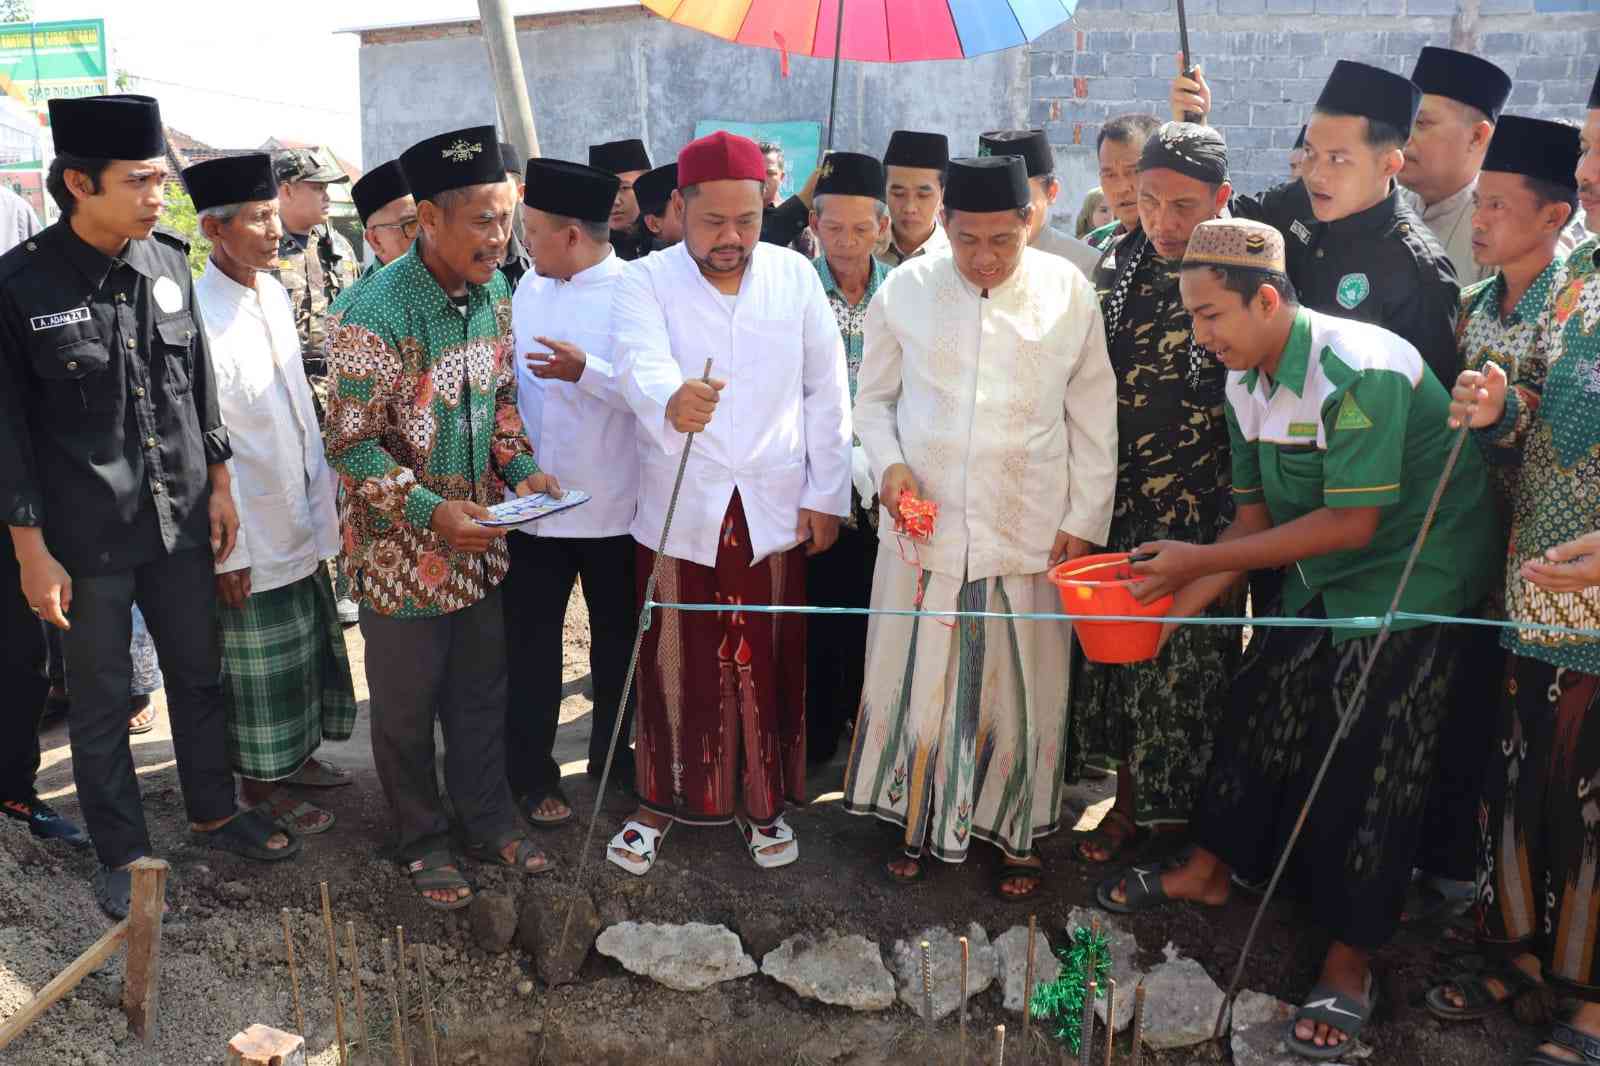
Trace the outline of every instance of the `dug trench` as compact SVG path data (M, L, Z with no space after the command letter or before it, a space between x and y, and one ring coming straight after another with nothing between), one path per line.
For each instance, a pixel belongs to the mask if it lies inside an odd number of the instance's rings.
M346 1040L359 1041L344 923L354 923L369 1049L358 1046L353 1062L393 1062L393 1021L380 941L403 926L406 942L425 949L441 1064L649 1064L653 1066L861 1066L957 1063L958 1027L954 1014L931 1028L902 1003L872 1013L819 1004L758 973L695 992L673 991L590 950L570 983L548 987L515 933L520 914L548 907L569 886L596 790L583 771L589 724L587 619L576 596L566 633L566 689L558 747L578 820L536 835L556 863L554 871L529 879L468 861L464 866L488 904L444 915L422 907L387 852L387 814L370 754L362 641L358 629L346 633L362 705L356 736L321 753L355 773L349 788L303 793L338 816L333 831L309 839L298 861L260 866L190 844L164 703L156 732L132 740L156 853L171 862L157 1037L147 1053L133 1040L117 1007L123 962L116 955L0 1054L4 1066L95 1066L148 1061L179 1066L222 1062L228 1038L253 1023L296 1029L280 912L288 908L305 1012L308 1061L315 1066L339 1062L318 886L327 881L339 934L339 969ZM857 933L876 943L891 968L893 944L933 925L963 932L975 921L993 938L1037 915L1040 931L1058 944L1071 909L1088 905L1105 870L1076 862L1070 827L1091 825L1109 803L1108 782L1081 782L1068 789L1063 831L1042 842L1049 880L1032 904L1001 902L991 891L996 854L981 844L961 867L935 864L921 885L895 886L882 874L897 834L882 822L849 816L838 803L842 758L811 775L812 804L789 815L802 847L799 862L778 871L758 871L732 827L673 831L648 877L634 878L603 862L604 846L632 805L615 790L604 801L583 882L602 927L625 921L725 924L756 964L785 937ZM11 1014L106 929L88 886L93 856L34 841L15 822L0 822L0 1020ZM1422 996L1471 936L1458 930L1405 933L1376 959L1383 1002L1363 1038L1368 1062L1385 1066L1481 1066L1521 1061L1537 1035L1503 1014L1484 1021L1444 1026L1422 1009ZM1118 922L1137 938L1140 968L1160 964L1169 945L1227 987L1256 902L1238 892L1220 911L1181 905ZM1323 946L1292 902L1273 904L1240 985L1293 1002L1309 991ZM1021 1017L1002 1008L999 982L969 1002L969 1062L994 1061L993 1027L1007 1026L1006 1064L1067 1062L1038 1022L1024 1043ZM39 789L69 817L79 817L64 724L49 727ZM422 1024L425 1000L412 957L402 1009L414 1064L431 1064ZM1143 1055L1154 1066L1238 1061L1225 1038ZM1112 1062L1132 1061L1124 1031ZM1179 1006L1152 998L1150 1016Z

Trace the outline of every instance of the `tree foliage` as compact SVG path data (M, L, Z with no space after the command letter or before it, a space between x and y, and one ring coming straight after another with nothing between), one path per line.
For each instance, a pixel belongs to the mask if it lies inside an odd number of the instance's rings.
M201 231L198 215L191 198L181 184L175 182L167 186L165 206L160 221L160 225L179 233L191 243L188 258L191 272L197 279L202 272L212 247Z
M33 12L33 0L0 0L0 22L7 23L32 21L34 17Z

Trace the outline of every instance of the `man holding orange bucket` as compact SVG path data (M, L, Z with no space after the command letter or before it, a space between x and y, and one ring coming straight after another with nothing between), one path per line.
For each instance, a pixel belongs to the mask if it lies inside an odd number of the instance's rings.
M1065 259L1027 247L1032 204L1025 163L1014 155L951 161L943 217L953 253L915 258L888 275L867 310L854 422L884 507L871 601L874 609L1058 613L1059 598L1045 571L1107 538L1116 472L1116 385L1107 356L1099 302L1085 276ZM898 884L922 879L926 857L963 862L973 839L990 842L1004 855L994 892L1008 902L1033 897L1044 882L1035 840L1058 828L1066 720L1068 634L1065 622L919 615L873 615L868 628L866 678L844 786L846 808L903 826L901 845L885 871ZM939 507L925 538L901 540L895 528L906 492Z
M1175 592L1174 617L1195 616L1254 568L1288 567L1281 603L1264 616L1287 615L1312 624L1258 629L1237 677L1191 826L1195 850L1179 867L1134 867L1100 885L1096 898L1109 910L1134 913L1176 898L1220 906L1230 897L1233 877L1256 883L1271 875L1346 709L1353 713L1308 816L1283 880L1331 939L1319 979L1288 1033L1289 1046L1306 1057L1327 1058L1359 1033L1375 1002L1369 957L1395 933L1408 886L1458 658L1444 626L1399 620L1381 647L1371 630L1314 621L1381 615L1388 611L1451 449L1447 393L1410 343L1379 327L1303 309L1286 275L1283 237L1269 225L1241 220L1214 220L1194 229L1179 285L1197 339L1230 370L1225 392L1237 517L1213 545L1160 541L1138 547L1141 601ZM1503 560L1482 457L1470 446L1461 450L1399 603L1402 611L1457 616L1481 601ZM1363 698L1354 690L1368 660L1372 666Z

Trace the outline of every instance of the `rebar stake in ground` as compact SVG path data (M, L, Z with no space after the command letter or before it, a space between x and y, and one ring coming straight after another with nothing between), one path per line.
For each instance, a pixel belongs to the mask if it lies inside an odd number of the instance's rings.
M360 972L360 956L356 941L356 934L354 921L347 921L346 926L349 962L352 984L354 1019L359 1032L358 1043L364 1058L372 1060L371 1040L366 1017L364 995Z
M1032 1003L1035 974L1035 959L1037 924L1036 915L1030 914L1029 919L1025 971L1023 1014L1023 1040L1025 1048L1031 1049L1031 1025Z
M933 990L932 977L931 946L929 941L923 940L920 944L922 967L923 990L926 1027L931 1036L934 1026Z
M409 1021L410 1015L409 988L408 989L406 951L404 926L396 925L395 930L396 964L396 979L401 1015ZM410 1066L411 1061L409 1040L403 1047L403 1056L400 1066Z
M283 908L280 913L285 946L287 965L290 977L293 1009L298 1033L303 1036L306 1030L294 944L290 924L290 913L288 908Z
M398 1066L403 1066L406 1062L406 1051L405 1020L399 1007L396 977L389 938L381 938L381 948L392 1020L391 1033L394 1063Z
M435 1025L434 1008L428 971L424 954L424 946L419 944L415 947L416 959L416 966L420 984L420 991L423 1002L423 1017L424 1033L429 1049L431 1066L441 1066L440 1057Z
M1112 1066L1116 1031L1117 983L1113 978L1107 978L1106 1038L1104 1066Z
M994 1066L1003 1066L1004 1061L1006 1029L1002 1023L994 1028Z
M340 1066L347 1066L349 1057L344 1028L342 997L338 982L337 944L332 915L328 882L322 881L319 886L323 920L327 943L328 977L329 992L332 999Z
M1142 982L1135 989L1134 1012L1132 1023L1132 1066L1140 1066L1143 1050L1143 1035L1146 1001L1146 988Z
M960 955L959 1047L959 1066L966 1066L967 1050L967 1000L969 985L970 942L966 936L959 937Z

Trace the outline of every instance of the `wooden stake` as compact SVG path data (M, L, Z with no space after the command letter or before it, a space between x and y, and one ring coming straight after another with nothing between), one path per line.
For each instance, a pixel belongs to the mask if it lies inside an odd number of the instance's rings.
M292 998L297 1030L303 1037L306 1029L293 938L291 932L289 908L283 908L280 913L286 953L286 959L291 981Z
M1116 1028L1115 1022L1117 1003L1117 982L1113 979L1108 977L1107 1004L1106 1042L1105 1049L1104 1066L1112 1066Z
M959 1066L966 1066L967 1016L967 1002L969 983L970 944L968 938L964 936L958 939L961 953L960 968L959 1039Z
M1035 951L1037 927L1036 915L1030 914L1029 918L1025 973L1023 1015L1023 1040L1025 1048L1031 1047L1031 1005L1035 976Z
M141 1039L147 1047L153 1043L158 1025L157 1015L164 900L169 867L165 861L144 856L131 866L131 889L126 963L121 1006L128 1018L131 1031Z
M417 970L420 983L420 990L423 1002L423 1014L424 1032L430 1051L431 1066L440 1066L439 1048L436 1035L434 1011L429 978L424 955L424 946L419 944L415 947Z
M1003 1066L1004 1060L1006 1030L1004 1024L995 1026L994 1033L994 1043L995 1051L994 1062L995 1066Z
M355 1022L359 1032L358 1045L366 1058L371 1059L371 1043L365 1010L364 991L361 978L360 957L356 941L356 933L353 921L347 921L346 926L349 960L349 968L351 973L353 1002L355 1013Z
M393 1062L398 1066L406 1066L407 1058L407 1043L405 1033L405 1020L398 1003L397 984L390 942L389 938L382 938L381 947L392 1019L391 1033L393 1048Z
M342 997L338 983L337 943L332 916L328 882L322 881L319 885L324 926L327 940L328 984L332 999L340 1066L348 1066L348 1050L344 1028Z
M397 925L395 930L396 938L396 974L401 1014L409 1021L410 1015L409 986L407 974L407 957L404 926ZM401 1066L410 1066L412 1059L408 1040L405 1047Z
M927 1027L931 1035L934 1025L931 949L930 941L924 940L920 942L922 961L922 969L925 1017Z
M27 1004L0 1024L0 1050L13 1041L41 1014L75 988L85 976L96 969L125 942L128 934L129 921L125 918L109 929L63 971L41 988Z
M1146 1002L1146 988L1142 982L1136 986L1134 1012L1132 1023L1132 1066L1140 1066L1142 1056L1144 1019Z

